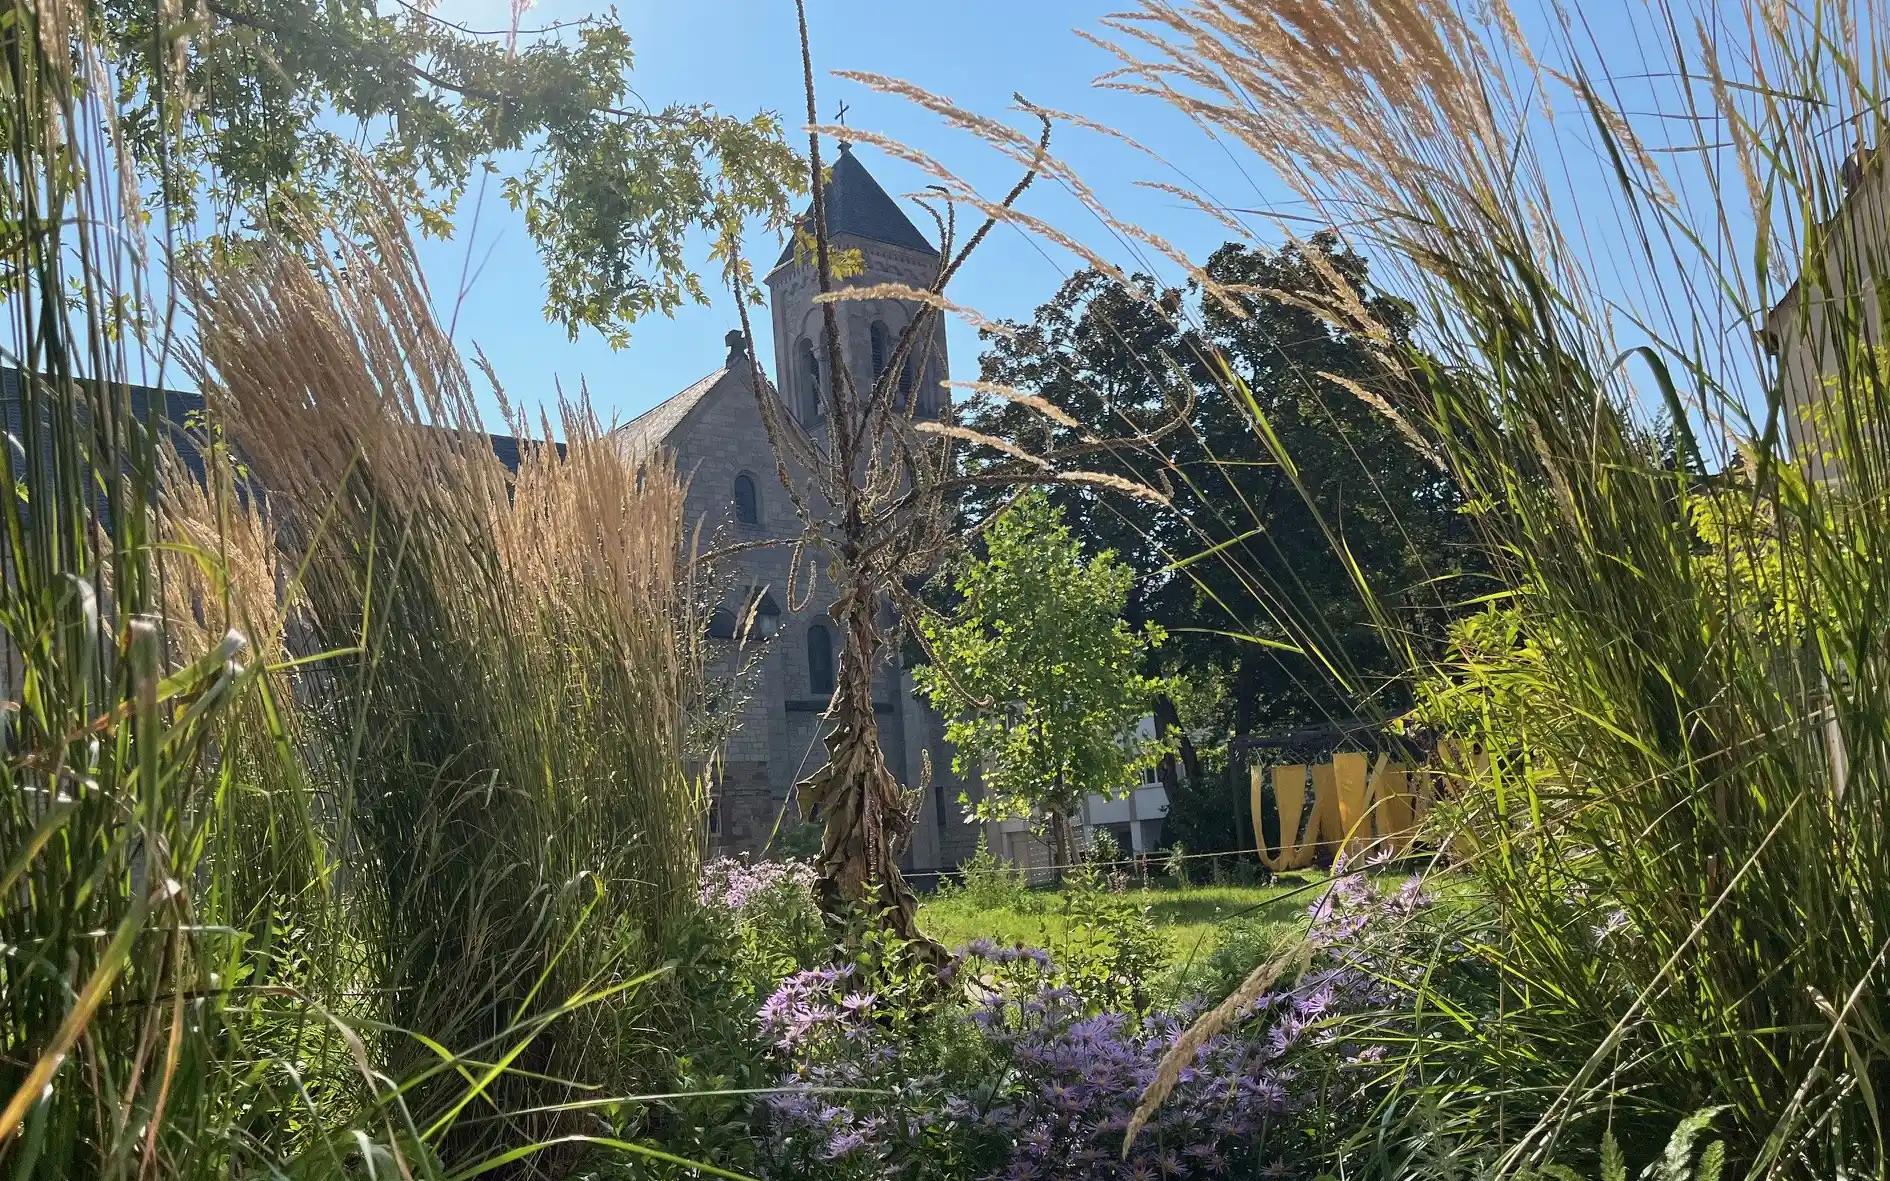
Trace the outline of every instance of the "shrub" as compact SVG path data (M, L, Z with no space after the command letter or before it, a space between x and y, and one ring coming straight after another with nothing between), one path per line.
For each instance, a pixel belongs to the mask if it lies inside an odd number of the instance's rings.
M985 838L981 835L973 855L960 866L961 883L957 888L958 894L974 907L981 909L1025 908L1023 902L1028 893L1023 870L1000 861L991 851Z
M1162 865L1162 871L1176 887L1185 890L1189 884L1188 854L1185 846L1178 842L1171 845Z
M1890 579L1884 498L1890 486L1881 298L1890 270L1883 225L1886 60L1874 7L1734 5L1742 52L1725 57L1714 32L1694 27L1686 5L1659 2L1618 28L1644 31L1651 58L1621 73L1620 35L1547 36L1527 45L1518 21L1432 5L1406 21L1360 22L1346 53L1277 30L1307 27L1296 4L1143 5L1151 24L1121 22L1137 85L1164 94L1274 164L1319 215L1357 226L1361 240L1404 262L1402 291L1432 323L1423 354L1386 348L1384 382L1348 388L1397 421L1465 498L1495 575L1464 595L1504 608L1458 629L1455 705L1493 759L1462 779L1457 846L1480 885L1489 921L1429 979L1441 1006L1479 966L1499 983L1470 1016L1443 1017L1415 1043L1402 1108L1430 1107L1466 1143L1508 1134L1520 1161L1576 1137L1571 1120L1604 1121L1636 1156L1703 1104L1727 1102L1726 1151L1742 1175L1788 1178L1884 1175L1890 1153L1879 1130L1890 1057L1890 993L1882 985L1890 900L1890 763L1882 755L1890 704L1881 625ZM1568 108L1593 130L1605 165L1571 183L1565 134L1542 134ZM1362 293L1336 276L1324 308L1343 329L1390 340ZM1422 673L1421 635L1359 586ZM1591 932L1619 911L1631 936L1599 950ZM1542 29L1580 18L1587 6L1552 2ZM1649 77L1688 79L1677 89L1638 90Z
M697 682L688 571L681 557L683 486L659 456L644 464L626 456L583 405L562 406L562 446L525 440L515 473L493 453L470 377L444 333L428 318L403 226L377 224L374 252L356 244L306 257L276 247L214 269L189 289L202 349L193 374L283 518L283 543L307 549L297 573L304 642L329 653L300 682L314 765L344 805L334 843L351 851L351 901L367 934L374 1019L420 1037L382 1035L376 1048L426 1124L461 1107L459 1073L440 1070L435 1047L491 1047L521 1023L540 1023L516 1070L490 1081L482 1099L532 1115L460 1124L442 1154L456 1162L506 1150L518 1132L551 1141L573 1134L584 1118L562 1107L581 1086L624 1087L653 1066L622 1054L609 1005L568 1005L644 975L694 902L704 795L681 765L686 706Z
M878 1179L895 1170L905 1177L953 1179L982 1175L1003 1158L1002 1132L971 1107L952 1103L967 1079L996 1079L1000 1073L975 1029L958 1020L917 1021L915 1012L867 990L853 964L802 971L784 981L761 1007L758 1016L763 1041L781 1074L776 1083L783 1089L764 1101L771 1122L764 1152L766 1176L783 1179L805 1177Z
M1091 1012L1120 1007L1139 1012L1147 1004L1146 987L1167 961L1168 947L1147 912L1132 896L1110 890L1093 864L1085 862L1068 873L1060 900L1065 924L1052 949L1062 966L1060 983L1082 999Z
M623 1105L615 1111L614 1136L661 1144L672 1154L748 1172L756 1167L759 1142L753 1091L771 1086L777 1074L756 1036L755 1010L785 978L820 963L833 943L813 899L813 868L803 861L719 857L703 865L695 909L662 949L670 970L628 1014L618 1034L661 1063L645 1078L642 1090L669 1096L656 1102ZM689 1178L701 1175L688 1166L639 1158L614 1163L611 1175L644 1178Z
M1185 992L1197 992L1205 996L1216 998L1227 996L1257 968L1273 960L1286 950L1288 938L1276 924L1252 918L1226 920L1220 926L1214 948L1205 958L1189 966L1180 974L1179 987Z
M1123 1158L1123 1138L1140 1098L1200 1006L1142 1013L1117 1007L1108 988L1087 996L1075 986L1087 973L1044 950L976 942L960 952L947 975L952 995L918 1002L912 989L880 990L872 973L852 964L797 973L766 1000L759 1018L768 1055L780 1067L783 1092L767 1099L767 1177L1013 1179L1159 1178L1184 1176L1314 1176L1329 1149L1327 1130L1358 1114L1386 1043L1403 1034L1392 1017L1404 972L1401 926L1428 902L1415 880L1395 890L1380 889L1355 871L1341 876L1309 910L1314 934L1301 972L1253 1002L1179 1066L1174 1093ZM1094 888L1087 896L1122 901Z
M461 362L432 319L402 226L382 222L371 250L350 239L302 255L272 237L230 254L192 250L187 227L144 219L134 193L84 179L125 173L112 87L99 87L91 8L1 4L10 136L0 155L0 204L12 212L0 288L6 319L8 447L0 448L0 621L10 697L0 739L0 946L0 1167L9 1177L470 1176L494 1168L564 1170L599 1104L661 1061L624 1032L694 883L700 799L677 754L691 668L689 613L681 607L681 484L657 462L637 467L580 406L567 407L564 446L529 447L516 474L494 457ZM174 374L178 352L212 412L190 424L166 419L171 400L123 384L139 371ZM144 230L176 244L164 294L145 288ZM192 324L184 347L149 317Z
M1184 1071L1174 1096L1124 1159L1120 1156L1131 1113L1194 1010L1138 1015L1094 1008L1061 983L1058 963L1044 951L981 944L965 949L955 967L967 999L957 1002L969 1022L939 1014L920 1022L887 1007L849 968L815 970L787 980L762 1009L761 1024L785 1091L765 1101L771 1118L766 1171L769 1177L1011 1179L1158 1178L1185 1174L1311 1176L1316 1172L1296 1113L1325 1102L1318 1060L1329 1055L1319 1031L1337 1015L1377 998L1367 974L1341 965L1306 972L1291 988L1256 1000L1242 1028L1210 1038Z

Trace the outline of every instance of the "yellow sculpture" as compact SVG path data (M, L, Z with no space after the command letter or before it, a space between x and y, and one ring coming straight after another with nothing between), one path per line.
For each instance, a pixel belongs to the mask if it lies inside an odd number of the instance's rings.
M1271 767L1271 786L1279 823L1278 851L1267 848L1262 821L1266 777L1258 764L1250 769L1250 812L1262 863L1277 873L1300 869L1344 855L1352 863L1387 848L1398 855L1409 850L1430 799L1434 773L1427 770L1413 773L1381 753L1374 761L1361 752L1340 752L1326 765L1285 764ZM1311 780L1312 809L1306 814L1307 781Z

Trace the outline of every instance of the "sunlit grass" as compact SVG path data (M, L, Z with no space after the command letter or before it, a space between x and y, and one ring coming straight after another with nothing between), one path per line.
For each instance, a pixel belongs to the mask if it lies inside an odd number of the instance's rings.
M1220 945L1224 933L1234 924L1275 928L1283 939L1305 928L1306 910L1323 884L1324 875L1305 875L1303 880L1260 886L1242 885L1196 886L1185 889L1156 885L1128 890L1128 896L1145 909L1168 945L1171 961L1178 966L1205 959ZM981 938L1007 944L1049 947L1064 937L1069 927L1062 896L1052 889L1021 892L1015 904L997 908L979 905L960 893L935 896L923 902L919 914L925 931L951 949Z

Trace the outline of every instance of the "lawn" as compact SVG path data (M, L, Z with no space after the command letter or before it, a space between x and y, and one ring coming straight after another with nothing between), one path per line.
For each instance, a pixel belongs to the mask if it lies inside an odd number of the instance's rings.
M1291 875L1296 880L1261 886L1151 886L1130 891L1169 942L1171 958L1179 965L1202 961L1218 946L1224 933L1235 927L1273 927L1284 937L1304 928L1307 906L1317 897L1324 875ZM1050 945L1062 932L1064 921L1062 898L1053 890L1032 890L1018 894L1016 903L999 908L976 905L962 893L927 899L918 912L923 930L953 949L980 937L1007 944Z

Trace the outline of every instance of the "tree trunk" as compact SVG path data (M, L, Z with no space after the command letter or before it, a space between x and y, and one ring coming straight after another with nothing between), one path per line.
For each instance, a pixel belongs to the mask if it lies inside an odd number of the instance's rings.
M1178 776L1184 776L1190 781L1198 780L1200 773L1199 758L1188 733L1181 725L1176 704L1168 694L1157 694L1151 706L1158 738L1165 739L1172 732L1178 739L1177 749L1180 765L1177 769L1175 755L1165 755L1157 772L1171 792L1178 786Z
M829 756L825 765L796 787L804 815L820 815L824 825L822 849L816 861L820 907L831 923L840 924L864 906L879 910L881 923L909 943L909 953L934 964L946 962L944 948L921 933L916 922L917 898L899 870L898 861L916 821L900 787L887 768L879 740L873 697L873 673L881 645L877 616L877 598L870 587L857 583L844 590L831 612L843 631L837 690L828 718L832 726L824 741Z
M1073 828L1068 814L1060 808L1053 807L1048 810L1048 823L1053 863L1058 867L1055 872L1055 880L1060 886L1068 867L1076 865L1077 857Z

